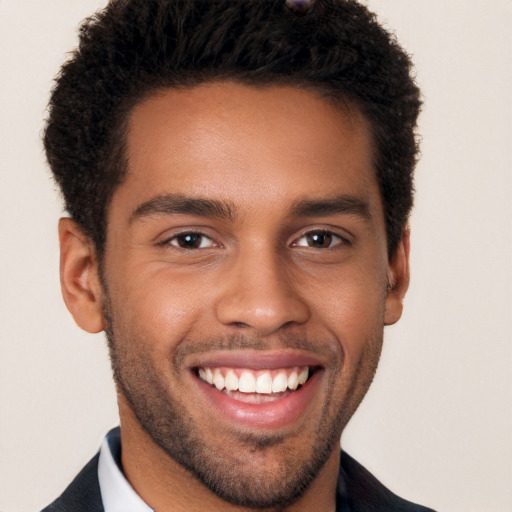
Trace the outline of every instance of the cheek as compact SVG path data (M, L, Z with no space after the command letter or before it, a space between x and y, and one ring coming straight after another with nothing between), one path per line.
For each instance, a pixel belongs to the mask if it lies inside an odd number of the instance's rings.
M360 273L354 272L347 274L341 272L337 275L333 275L328 287L319 285L312 294L316 294L319 298L316 304L316 314L318 321L325 324L342 346L345 358L345 364L356 365L369 344L382 335L385 304L384 292L385 286L385 280L380 273Z
M167 269L146 269L142 272L135 269L131 274L137 277L130 280L125 285L117 287L117 293L111 298L116 316L116 327L123 330L123 335L152 345L152 350L163 352L173 347L186 337L197 322L204 308L205 296L199 292L196 281L174 274Z

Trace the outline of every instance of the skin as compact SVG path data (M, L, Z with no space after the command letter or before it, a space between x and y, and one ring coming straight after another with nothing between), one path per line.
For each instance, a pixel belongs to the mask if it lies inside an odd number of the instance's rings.
M107 241L101 273L93 245L71 219L62 219L59 228L61 247L61 277L64 299L79 326L90 332L107 331L117 386L121 422L123 470L135 490L154 510L286 510L334 510L341 432L366 393L376 369L382 344L383 326L399 320L409 277L408 261L409 239L406 230L392 259L388 260L382 204L372 162L372 142L367 120L354 108L339 109L311 92L289 87L256 88L233 83L212 83L185 90L167 90L138 104L131 113L127 140L128 174L115 192L108 213ZM297 413L279 424L244 422L219 413L210 388L197 379L194 369L226 354L235 359L309 357L319 366ZM224 209L223 214L197 209L197 198L216 201ZM186 248L186 233L200 233L196 246ZM176 196L190 200L176 212ZM207 483L202 471L216 476L218 483ZM276 401L272 414L279 416L283 402ZM196 457L182 452L195 449ZM309 475L297 481L299 472Z

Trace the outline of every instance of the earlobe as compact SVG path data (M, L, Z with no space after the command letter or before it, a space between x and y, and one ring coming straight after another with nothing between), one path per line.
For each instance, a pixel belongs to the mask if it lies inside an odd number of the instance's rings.
M87 332L96 333L104 330L104 323L102 311L102 290L94 245L71 218L61 218L59 224L60 260L60 275L62 294L67 307L77 324Z
M401 239L392 259L389 264L388 275L388 285L385 308L384 321L384 325L391 325L395 323L400 319L403 308L403 300L408 289L410 276L409 267L410 237L410 232L407 227L403 233Z

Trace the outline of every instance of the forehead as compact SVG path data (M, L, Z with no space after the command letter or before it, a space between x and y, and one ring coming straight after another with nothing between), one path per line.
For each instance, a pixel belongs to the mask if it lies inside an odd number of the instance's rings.
M297 200L337 194L375 194L380 201L373 165L372 146L369 124L355 107L337 108L330 102L307 90L285 86L255 87L229 82L207 83L193 88L165 90L143 101L134 108L129 119L127 142L128 171L126 179L114 196L122 196L124 202L139 203L158 194L175 193L198 196L212 196L248 205L260 202L285 204Z

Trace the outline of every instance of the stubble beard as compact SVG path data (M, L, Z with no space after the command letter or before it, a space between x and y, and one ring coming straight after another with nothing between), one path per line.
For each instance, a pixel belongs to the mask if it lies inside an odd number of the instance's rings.
M114 379L118 390L126 399L132 411L143 428L155 443L217 496L232 504L247 508L278 512L295 503L303 494L317 476L334 450L339 449L340 433L366 393L376 371L382 344L382 333L379 340L373 340L370 344L369 362L357 370L357 374L350 388L362 388L354 381L361 379L365 381L364 389L348 390L350 398L342 407L334 408L336 370L341 372L341 361L330 374L328 396L319 417L313 439L307 439L311 447L308 457L298 460L294 448L283 449L285 440L281 434L235 434L234 444L246 449L237 453L230 442L224 443L222 452L206 443L200 428L190 416L185 405L178 396L174 396L165 381L160 378L143 340L116 337L111 305L107 295L103 307L106 333ZM261 461L267 450L272 450L280 446L280 464L271 471L256 471L247 464L247 458L256 455ZM229 338L218 342L224 347L230 344ZM139 348L130 352L126 346Z

